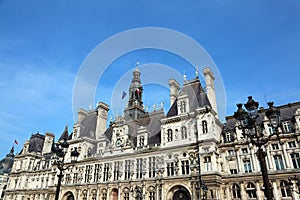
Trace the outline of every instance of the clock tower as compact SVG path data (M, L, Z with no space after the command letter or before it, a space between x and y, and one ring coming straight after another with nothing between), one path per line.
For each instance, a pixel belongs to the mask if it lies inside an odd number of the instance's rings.
M144 106L142 100L143 88L141 84L140 74L141 76L141 74L137 67L133 73L133 76L131 84L129 90L129 98L127 106L124 111L124 115L126 120L137 120L144 116L145 115Z

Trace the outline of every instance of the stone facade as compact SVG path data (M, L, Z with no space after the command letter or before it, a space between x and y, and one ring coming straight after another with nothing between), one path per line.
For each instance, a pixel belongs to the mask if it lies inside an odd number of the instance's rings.
M80 109L78 113L78 121L75 123L71 134L65 131L60 139L67 138L70 145L65 158L65 169L59 199L66 200L77 200L137 199L156 200L195 199L199 196L209 199L264 199L262 181L259 164L255 154L256 148L247 139L243 137L233 117L227 117L225 125L220 122L217 115L216 96L214 88L214 75L207 67L204 71L206 82L206 91L200 83L198 76L191 80L185 80L182 87L173 79L169 81L171 107L165 115L163 109L157 108L150 112L144 108L143 99L143 89L140 72L135 69L129 91L129 99L123 115L107 123L109 106L102 102L98 103L96 109L88 111ZM54 136L51 132L44 135L34 134L25 145L21 153L16 156L4 198L6 200L40 200L45 199L54 200L58 170L56 166L52 164L53 156L51 150L54 140ZM283 120L283 125L279 130L282 134L276 139L272 139L266 147L269 173L275 199L299 199L298 193L289 190L287 179L300 173L300 118L300 102L287 105L279 106ZM75 165L71 163L70 152L76 148L81 153ZM271 133L262 108L260 112L266 136ZM202 182L207 186L206 194L204 192Z

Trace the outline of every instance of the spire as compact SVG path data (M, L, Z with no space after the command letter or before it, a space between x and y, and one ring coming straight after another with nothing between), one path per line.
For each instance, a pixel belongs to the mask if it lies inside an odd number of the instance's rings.
M65 129L59 139L59 141L64 140L68 140L69 135L68 134L68 126L66 126Z
M196 73L196 78L199 78L199 73L198 66L196 66L196 70L195 75Z

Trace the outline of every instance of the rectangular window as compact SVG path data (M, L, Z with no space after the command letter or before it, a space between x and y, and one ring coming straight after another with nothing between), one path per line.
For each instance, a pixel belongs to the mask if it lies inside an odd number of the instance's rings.
M275 150L279 150L279 145L277 144L272 144L272 149Z
M242 148L242 154L248 154L248 148Z
M109 177L109 163L105 163L104 165L103 176L103 181L108 181Z
M234 156L235 155L234 150L228 150L228 156Z
M91 182L90 181L92 178L92 166L90 165L86 165L85 178L85 183Z
M204 158L204 171L208 172L212 170L212 166L211 157L209 156L205 157Z
M281 155L274 155L274 159L276 168L276 170L283 170L284 169L284 165L283 160Z
M174 176L175 174L175 166L174 162L170 162L168 163L167 164L167 176Z
M245 173L251 173L252 171L250 160L246 159L248 160L244 160L243 162L244 166L244 169Z
M291 156L292 161L294 169L295 168L296 169L300 168L300 157L299 153L292 153Z
M120 180L119 179L119 171L120 161L116 161L115 163L114 161L114 173L113 171L114 175L114 181Z
M100 164L96 164L95 166L94 177L94 182L96 182L100 181Z
M152 178L156 176L156 172L155 167L156 163L155 160L155 156L151 157L149 157L149 178Z
M144 146L144 136L140 136L139 141L139 146L142 147Z
M73 182L74 184L78 183L78 173L74 173L73 178Z
M143 170L142 165L143 167L142 162L143 161L142 158L138 158L140 159L137 159L136 172L136 178L139 179L143 178Z
M289 133L293 131L292 130L290 123L287 121L286 121L282 123L283 130L285 133Z
M230 173L233 174L237 174L237 169L230 169Z
M182 175L189 175L190 173L190 171L189 160L185 160L181 161L181 163Z
M295 141L291 141L293 142L288 142L289 148L296 148L296 144Z
M150 191L149 194L149 200L155 200L155 192L154 191Z
M131 177L131 161L129 160L125 160L125 180L129 180Z

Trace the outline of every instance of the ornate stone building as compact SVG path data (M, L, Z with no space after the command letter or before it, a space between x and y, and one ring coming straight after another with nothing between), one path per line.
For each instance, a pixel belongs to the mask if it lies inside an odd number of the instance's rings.
M67 168L64 173L59 199L68 200L75 199L90 200L125 199L169 200L205 199L263 199L263 187L259 164L255 154L257 148L252 145L247 138L243 138L237 123L233 117L227 117L225 125L220 122L217 115L216 95L214 88L214 74L206 67L204 74L206 84L205 88L201 85L198 76L191 80L184 80L182 87L173 78L169 82L171 107L165 115L163 109L158 108L150 112L143 105L143 88L141 80L141 74L137 68L134 72L128 95L129 99L123 115L118 117L113 121L108 122L108 116L109 106L102 102L98 103L96 109L87 111L80 109L78 113L78 120L75 124L70 135L66 129L58 141L67 140L70 145L64 161ZM54 199L57 181L58 168L53 163L54 156L51 151L55 137L51 132L44 135L38 134L32 135L30 139L24 146L22 152L15 157L15 161L5 194L5 200L31 200ZM299 126L300 122L300 103L279 106L283 122L280 131L279 139L272 139L266 147L267 153L267 161L273 192L275 199L299 199L298 194L289 185L288 178L298 174L300 170ZM260 108L259 115L266 136L272 132L265 117L264 110ZM70 152L76 148L80 153L78 163L72 164Z
M5 158L0 161L0 200L2 200L4 197L4 191L7 187L9 175L11 172L14 161L14 147L12 147L9 154L7 154Z

